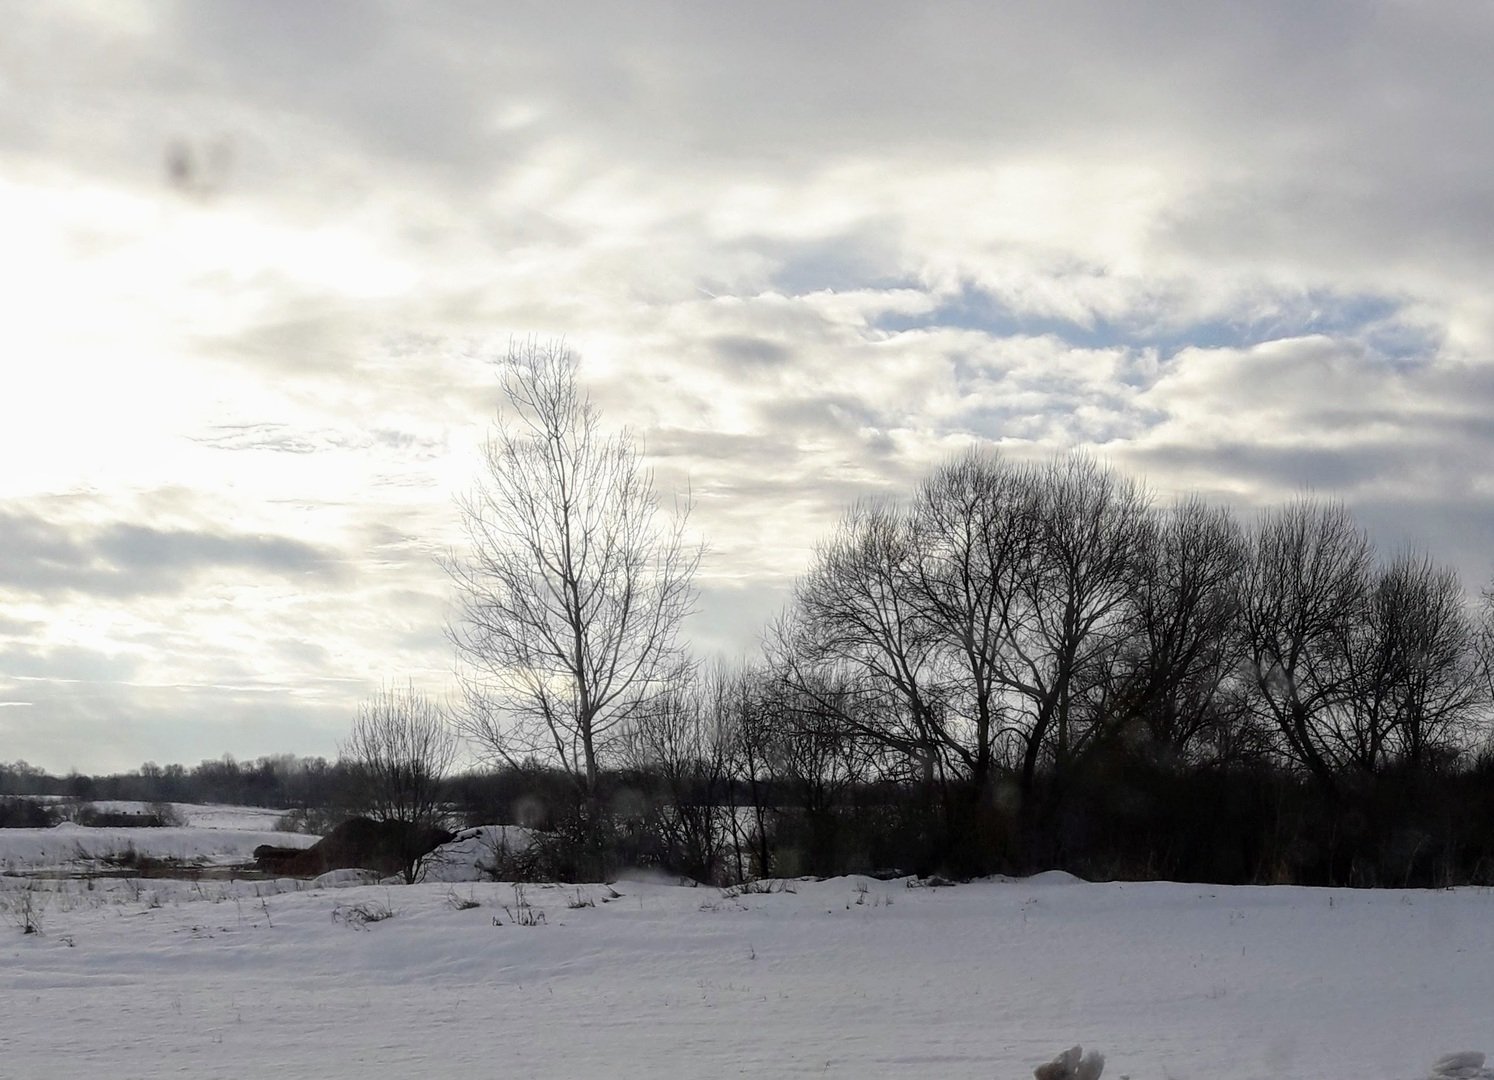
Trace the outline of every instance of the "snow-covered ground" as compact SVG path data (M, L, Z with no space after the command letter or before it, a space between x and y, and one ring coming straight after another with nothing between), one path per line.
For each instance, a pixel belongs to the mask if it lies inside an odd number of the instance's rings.
M208 867L242 864L251 860L253 849L262 844L303 847L316 843L317 836L274 831L283 811L254 807L171 804L186 825L160 828L87 827L65 822L46 829L0 829L0 874L81 873L109 868L122 860L143 857ZM120 801L102 801L90 804L103 813L146 813L146 804Z
M188 826L205 829L267 832L275 830L286 811L262 807L210 804L171 803L170 805ZM130 807L141 807L136 812L149 812L149 805L120 803L120 809L131 813Z
M496 856L501 852L514 852L527 849L533 841L533 830L513 825L486 825L461 830L453 841L436 849L427 859L422 870L422 880L430 882L469 882L491 878Z
M1419 1078L1446 1052L1494 1049L1494 896L1484 890L1381 892L1156 884L1087 884L1054 874L935 889L849 878L741 893L625 878L613 888L473 884L323 888L297 882L32 882L29 902L43 933L23 935L17 921L26 882L2 881L0 933L0 1074L9 1077L414 1077L854 1077L1021 1078L1075 1042L1105 1054L1107 1079Z
M220 804L203 804L170 802L161 804L130 800L89 800L77 805L89 807L98 812L143 815L153 814L156 808L163 805L172 809L185 825L199 828L262 831L273 831L287 811L267 807ZM60 796L43 795L24 797L31 800L56 804L66 804L74 801Z

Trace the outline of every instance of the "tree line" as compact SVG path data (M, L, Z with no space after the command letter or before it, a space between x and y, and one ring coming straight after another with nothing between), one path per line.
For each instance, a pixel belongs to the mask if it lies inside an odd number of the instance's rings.
M1417 551L1380 555L1344 504L1305 495L1246 522L1198 497L1163 505L1140 484L1081 452L1021 463L975 448L936 468L903 499L857 504L816 550L787 610L765 633L762 659L737 671L696 669L675 633L694 600L690 581L701 554L683 539L687 502L665 520L639 450L627 432L604 437L565 347L530 343L510 351L502 379L508 407L490 442L482 481L463 507L470 546L448 564L462 607L451 634L468 676L457 725L513 777L527 775L567 812L582 869L625 851L701 878L893 868L972 873L1063 865L1093 873L1187 876L1222 880L1425 881L1494 876L1485 751L1494 722L1494 600L1471 605L1455 572Z
M111 773L85 774L74 771L59 776L25 761L0 762L0 795L61 797L77 801L137 801L147 803L222 803L286 809L322 808L345 805L351 782L349 762L285 754L265 756L242 762L229 755L194 765L145 763L137 769Z

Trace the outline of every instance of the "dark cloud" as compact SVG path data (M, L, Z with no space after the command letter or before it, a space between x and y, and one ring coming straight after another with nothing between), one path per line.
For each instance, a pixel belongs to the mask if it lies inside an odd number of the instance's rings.
M0 507L0 586L38 595L76 593L115 597L174 594L184 590L215 570L234 570L283 579L313 579L327 584L344 576L345 566L339 553L288 537L158 528L125 522L90 525L62 524L24 509Z
M1391 445L1362 445L1339 447L1320 445L1296 445L1259 442L1223 441L1213 445L1164 445L1125 450L1125 461L1151 475L1229 477L1246 481L1257 487L1279 492L1310 490L1345 496L1403 468L1414 452Z
M140 664L134 657L71 645L41 647L14 643L0 650L0 680L22 680L29 684L33 682L58 682L70 684L105 684L129 681L140 671Z
M1183 444L1120 449L1115 463L1131 472L1157 480L1168 490L1194 491L1238 509L1248 520L1255 510L1297 494L1344 500L1369 530L1383 553L1412 547L1458 569L1469 588L1489 581L1494 572L1494 489L1468 481L1482 473L1483 461L1470 459L1455 440L1448 447L1431 447L1389 439L1344 446L1225 441L1212 445ZM1256 493L1249 501L1241 501L1240 486Z
M738 334L717 336L710 343L713 351L730 366L744 366L749 369L759 368L778 369L787 366L793 355L791 348L780 342L761 337Z
M13 618L0 611L0 637L24 637L43 629L44 624L38 621Z
M679 458L689 463L730 462L755 462L761 464L776 463L791 452L791 444L775 434L739 433L669 427L661 427L648 431L645 445L649 457L655 459Z
M323 123L357 140L369 151L404 164L451 170L475 159L494 169L522 157L523 136L501 132L493 122L506 94L523 91L514 81L510 53L524 16L522 8L478 17L455 4L416 10L380 0L365 3L336 1L272 11L248 2L217 5L177 4L170 36L202 60L198 72L213 90L230 98L256 100L286 114Z
M146 579L193 574L219 567L243 569L288 577L335 577L340 571L341 560L330 551L289 537L164 530L121 522L107 527L94 536L91 546L104 562L123 575Z
M891 422L874 406L850 393L829 393L818 395L783 394L759 405L757 412L765 427L778 431L791 441L800 441L810 436L832 433L838 434L857 433L864 429L891 426Z

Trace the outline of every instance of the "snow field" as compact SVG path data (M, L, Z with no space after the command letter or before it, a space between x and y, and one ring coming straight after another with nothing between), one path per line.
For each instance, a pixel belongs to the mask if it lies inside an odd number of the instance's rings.
M443 1077L862 1077L1021 1078L1074 1042L1106 1055L1105 1077L1241 1080L1271 1077L1413 1080L1447 1051L1494 1049L1494 896L1484 890L1385 892L1151 884L1086 884L1062 875L934 889L850 878L788 883L769 892L690 888L652 880L625 880L606 887L477 883L319 888L307 882L145 882L138 896L129 882L5 882L0 924L0 1075L31 1078L192 1076ZM49 890L41 934L23 935L7 913L22 888Z
M99 870L109 862L131 852L139 856L212 866L250 862L254 848L262 844L303 847L315 844L318 836L231 827L97 828L64 823L45 829L0 829L0 873L14 874L44 872L82 873Z
M286 811L267 807L224 804L208 804L170 802L163 804L174 810L186 825L197 828L257 831L273 831ZM152 813L158 804L133 800L96 800L84 800L82 804L101 812L145 815ZM60 804L71 801L59 795L20 796L30 800Z

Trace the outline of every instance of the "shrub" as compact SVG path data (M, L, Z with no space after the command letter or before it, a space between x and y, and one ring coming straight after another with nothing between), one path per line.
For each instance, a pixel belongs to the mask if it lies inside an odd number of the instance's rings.
M334 907L331 918L334 923L341 923L355 930L366 930L369 924L379 922L393 917L398 913L387 902L382 904L375 901L369 901L353 904L339 904Z
M47 828L57 823L59 814L49 805L36 799L5 797L0 799L0 828Z
M187 825L187 821L175 804L164 801L157 801L149 804L149 815L154 818L160 827L183 827Z
M333 831L337 825L346 820L347 815L344 811L327 807L300 807L288 811L280 817L275 826L277 831L323 836Z
M5 905L10 920L26 935L37 935L42 933L42 916L52 895L49 891L39 890L29 883L24 887L13 891L7 896Z

